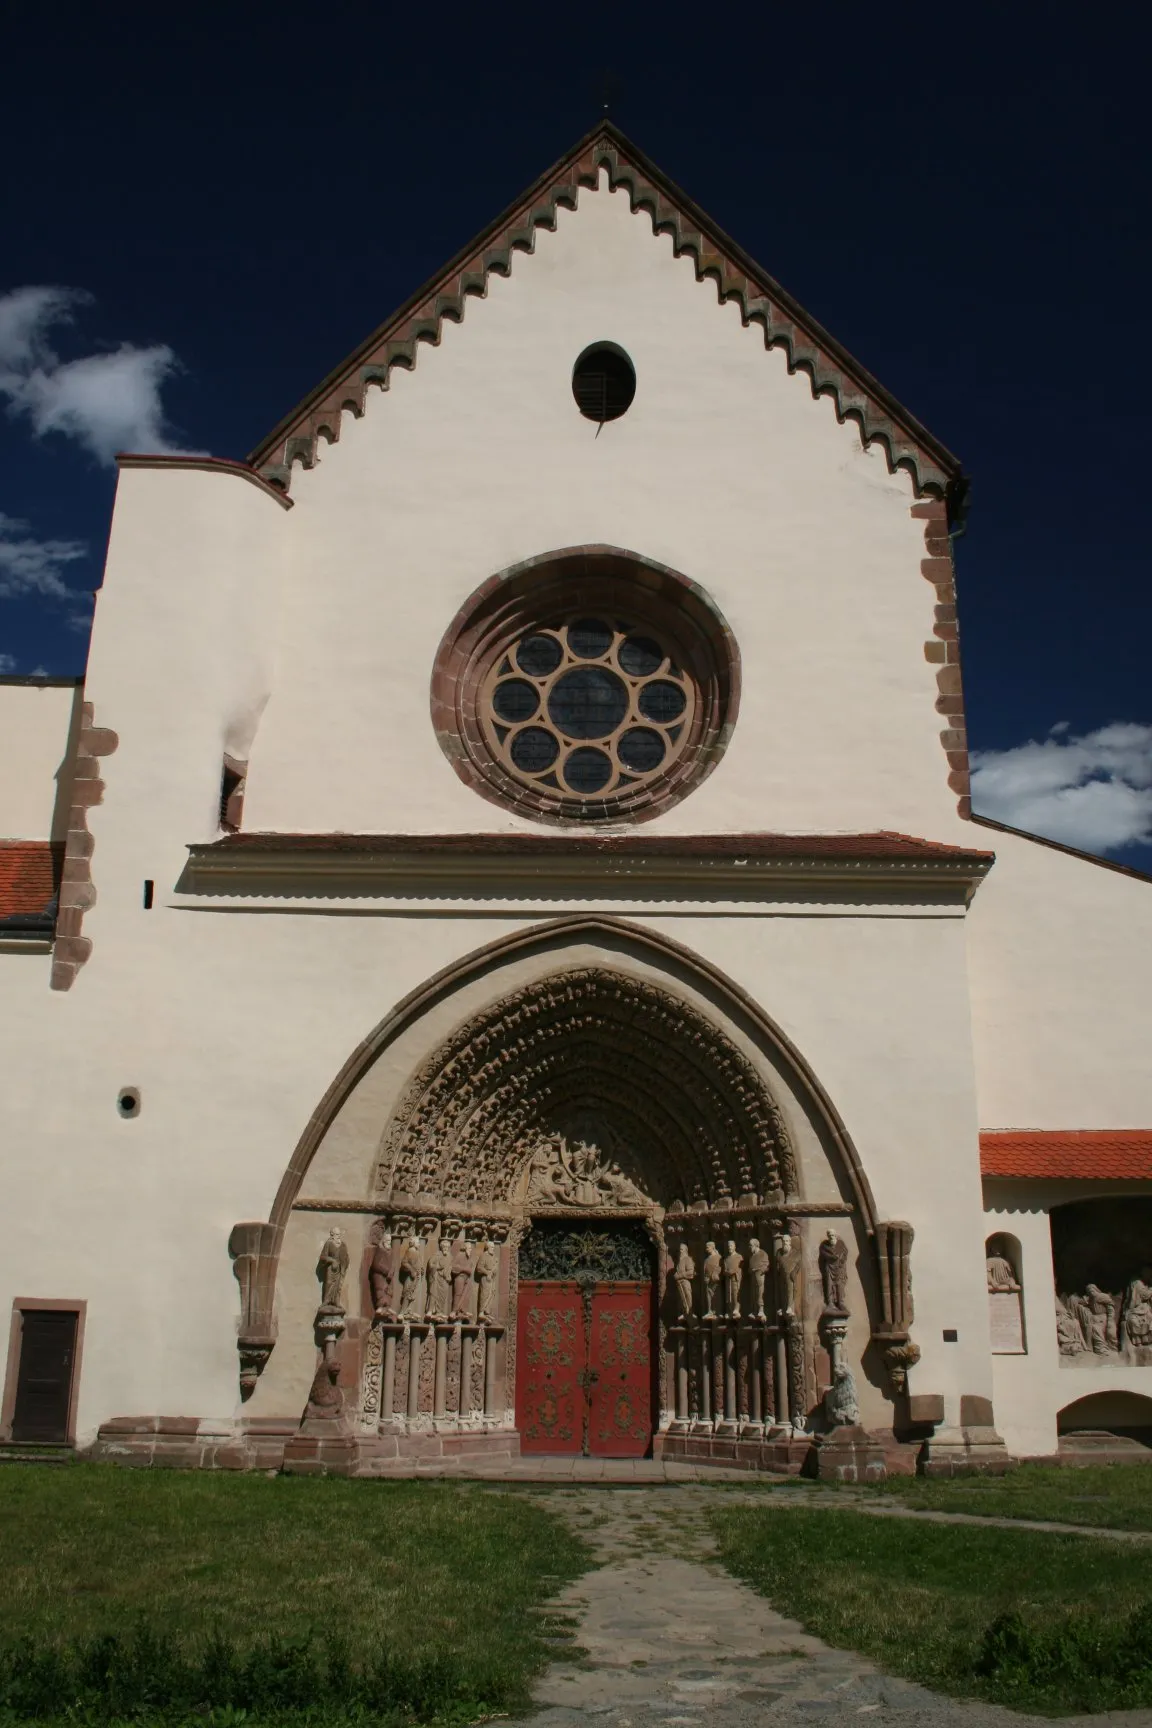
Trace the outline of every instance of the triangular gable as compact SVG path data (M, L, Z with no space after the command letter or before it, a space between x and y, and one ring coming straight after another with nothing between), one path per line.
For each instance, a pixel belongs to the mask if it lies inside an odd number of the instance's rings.
M692 254L698 279L715 278L720 300L737 299L745 324L761 324L767 347L785 347L790 371L807 371L814 393L833 396L840 421L855 420L865 446L880 442L892 467L904 467L912 474L917 496L932 495L958 506L964 487L960 463L767 273L728 237L613 124L604 120L378 329L289 414L248 458L269 482L287 491L293 464L314 465L317 437L339 438L342 410L362 416L368 385L386 388L392 366L414 367L418 342L439 343L442 320L462 321L466 297L485 295L489 273L509 274L514 251L533 252L536 227L555 229L557 207L576 208L579 188L596 188L601 170L607 171L610 187L627 189L633 211L647 211L656 233L670 232L676 255Z

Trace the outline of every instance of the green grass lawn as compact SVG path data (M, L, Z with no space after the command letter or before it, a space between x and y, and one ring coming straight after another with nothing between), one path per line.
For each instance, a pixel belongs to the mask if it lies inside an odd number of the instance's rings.
M1096 1537L882 1519L853 1509L718 1507L711 1513L725 1566L770 1599L773 1606L831 1644L863 1653L886 1670L944 1691L1054 1713L1152 1704L1152 1607L1131 1619L1138 1605L1152 1603L1152 1550ZM1003 1615L1017 1616L990 1633L989 1628Z
M1152 1531L1152 1465L1109 1465L1062 1467L1024 1464L1002 1477L961 1477L952 1479L896 1478L877 1491L915 1508L1057 1521L1114 1528Z
M310 1644L313 1670L331 1633L342 1636L353 1671L385 1653L392 1692L376 1687L373 1718L394 1694L412 1719L468 1719L484 1710L512 1710L526 1703L531 1678L553 1654L545 1640L557 1628L536 1611L540 1603L590 1564L585 1549L539 1498L494 1492L479 1485L426 1482L379 1482L146 1471L80 1464L55 1470L9 1466L0 1470L0 1652L29 1639L32 1655L71 1648L73 1670L90 1641L109 1634L132 1643L142 1631L148 1647L140 1661L154 1669L202 1652L222 1631L233 1668L262 1647L273 1667L301 1669L300 1649ZM339 1662L334 1677L317 1670L308 1685L321 1693L326 1723L341 1715L349 1685ZM259 1714L260 1679L228 1682L224 1698ZM269 1702L297 1700L288 1680L268 1684ZM30 1714L28 1683L15 1700Z

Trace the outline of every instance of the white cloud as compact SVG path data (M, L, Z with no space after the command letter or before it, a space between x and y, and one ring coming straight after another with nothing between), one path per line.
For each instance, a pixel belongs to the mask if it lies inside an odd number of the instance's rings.
M177 357L167 344L141 348L125 343L113 351L94 353L63 362L54 351L49 338L54 330L73 321L76 309L91 299L84 291L54 286L28 286L0 297L0 396L6 398L10 415L28 418L37 437L54 432L73 438L101 463L110 464L118 452L189 454L172 441L161 403L161 388L179 368Z
M7 674L15 672L17 663L15 656L0 651L0 675Z
M1152 844L1152 725L1119 721L1082 736L1072 734L1067 722L1060 722L1043 741L1032 741L1006 750L973 752L972 798L975 811L999 821L1092 852L1111 852L1133 844Z
M28 523L0 514L0 598L15 598L34 593L53 599L73 601L81 597L62 580L61 571L64 566L86 556L87 547L81 542L62 540L38 540L30 535Z

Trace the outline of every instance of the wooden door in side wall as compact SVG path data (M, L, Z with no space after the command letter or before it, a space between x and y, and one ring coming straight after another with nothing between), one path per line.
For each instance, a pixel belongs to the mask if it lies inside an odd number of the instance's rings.
M595 1286L592 1294L589 1363L589 1449L592 1456L619 1457L645 1456L651 1444L653 1425L653 1391L650 1341L652 1328L652 1287L650 1282L614 1282Z
M12 1429L13 1441L23 1442L62 1443L67 1441L78 1316L74 1310L24 1310L20 1323L20 1349Z
M520 1280L518 1288L518 1329L516 1411L522 1453L581 1454L584 1436L586 1347L583 1297L577 1282Z

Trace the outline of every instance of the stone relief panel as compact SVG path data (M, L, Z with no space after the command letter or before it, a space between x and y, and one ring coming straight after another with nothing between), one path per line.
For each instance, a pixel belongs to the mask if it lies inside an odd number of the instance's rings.
M1152 1368L1152 1196L1080 1200L1053 1209L1051 1217L1058 1350L1062 1366L1081 1370L1119 1364Z

